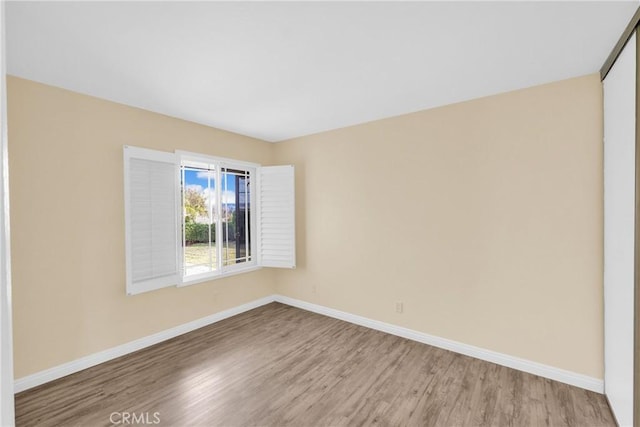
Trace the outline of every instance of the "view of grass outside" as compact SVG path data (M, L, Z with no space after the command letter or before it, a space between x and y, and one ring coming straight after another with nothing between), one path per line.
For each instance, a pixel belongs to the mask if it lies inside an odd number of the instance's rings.
M227 266L248 261L245 246L245 220L249 214L249 178L247 172L227 169L223 169L220 175L209 165L198 167L191 165L182 167L183 227L185 276L206 273L218 268L216 245L222 244L222 266ZM240 240L237 246L235 240L238 235ZM236 223L238 217L240 222Z
M185 269L194 273L209 271L216 268L216 245L211 245L211 259L212 263L210 265L209 250L209 245L206 243L196 243L185 246L184 251ZM235 242L229 242L229 246L226 248L223 247L223 263L226 265L235 263L236 255ZM206 266L206 268L202 268L201 266Z

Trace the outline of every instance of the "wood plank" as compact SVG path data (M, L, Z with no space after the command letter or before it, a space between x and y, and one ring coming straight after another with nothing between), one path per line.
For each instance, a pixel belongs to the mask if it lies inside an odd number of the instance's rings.
M18 426L109 426L109 414L127 412L152 416L157 411L161 426L184 425L235 426L367 425L460 426L530 425L615 426L612 415L602 395L320 315L277 303L273 303L16 395L16 422Z

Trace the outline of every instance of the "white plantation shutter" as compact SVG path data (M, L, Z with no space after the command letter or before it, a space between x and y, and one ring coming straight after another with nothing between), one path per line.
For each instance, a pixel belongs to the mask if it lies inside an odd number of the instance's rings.
M258 167L259 181L258 198L259 202L258 231L259 237L258 242L259 264L266 267L295 268L295 208L294 185L294 167L290 165L284 166Z
M124 146L125 218L125 229L127 272L127 294L135 294L178 284L178 215L177 172L174 154L134 147Z

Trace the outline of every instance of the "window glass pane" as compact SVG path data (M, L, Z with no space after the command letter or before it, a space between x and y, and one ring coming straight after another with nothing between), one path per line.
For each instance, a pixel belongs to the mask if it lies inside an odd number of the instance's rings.
M245 262L251 261L251 249L250 216L251 212L250 199L250 176L249 171L233 169L222 169L221 180L222 197L221 224L223 231L222 236L222 256L223 266L227 266Z
M216 173L214 168L207 165L197 167L191 164L182 168L183 229L184 271L185 276L210 272L217 269L216 248Z

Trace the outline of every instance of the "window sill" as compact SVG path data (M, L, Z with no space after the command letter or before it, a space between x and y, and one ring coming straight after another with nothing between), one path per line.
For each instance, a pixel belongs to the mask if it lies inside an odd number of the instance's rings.
M184 287L200 283L211 281L228 277L236 275L250 272L258 270L262 268L262 266L255 265L246 268L238 269L233 270L222 273L213 273L191 279L183 279L182 283L181 283L176 286L180 287Z

